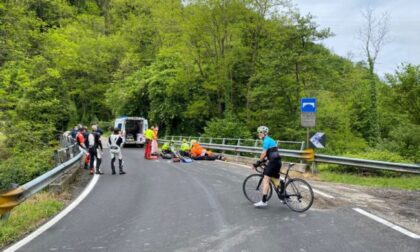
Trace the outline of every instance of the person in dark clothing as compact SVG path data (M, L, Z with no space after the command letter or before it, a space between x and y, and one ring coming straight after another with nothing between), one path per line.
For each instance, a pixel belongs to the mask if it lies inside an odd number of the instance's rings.
M76 125L71 132L70 134L73 139L77 139L76 138L78 132L78 128Z
M110 136L108 141L110 146L111 164L112 174L114 175L116 174L115 169L115 158L118 157L119 163L119 174L122 175L127 173L123 171L123 164L121 148L123 144L123 139L120 135L120 130L117 128L115 128L112 135Z
M90 171L92 175L94 172L94 162L96 159L96 174L103 174L103 172L101 172L100 167L102 159L101 159L103 148L101 140L101 132L98 128L96 124L92 125L92 133L89 134L89 145L90 165Z
M265 168L263 173L264 177L262 183L262 200L254 204L255 207L267 207L268 203L267 202L267 197L270 186L270 181L272 178L276 181L279 181L279 174L281 166L281 159L280 155L278 151L277 142L269 136L269 128L265 126L261 126L257 128L258 136L263 142L263 150L257 162L253 164L254 168L258 167L260 164L266 160L268 160L267 167Z

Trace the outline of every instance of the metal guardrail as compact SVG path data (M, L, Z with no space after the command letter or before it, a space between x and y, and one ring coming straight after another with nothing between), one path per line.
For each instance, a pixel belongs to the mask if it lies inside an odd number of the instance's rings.
M372 160L353 158L346 157L334 156L319 154L315 154L315 162L324 163L336 164L343 165L381 170L386 170L403 172L416 173L420 174L420 165L418 164L395 163L382 161Z
M69 136L66 140L60 139L61 146L67 146L56 151L54 157L54 158L58 164L56 167L27 183L2 194L0 194L0 215L2 220L7 219L12 209L36 193L48 186L52 182L62 173L82 158L83 153L78 146Z
M182 139L186 139L188 142L194 139L201 143L218 144L226 145L243 146L251 146L258 147L262 145L262 140L256 139L252 139L230 138L220 138L208 137L204 137L196 136L198 137L190 136L165 136L162 140L182 141ZM303 141L277 141L278 146L288 145L286 146L292 145L299 148L301 150L303 150L305 146L305 142Z
M289 157L312 161L316 163L325 163L358 167L380 170L386 170L420 174L420 165L418 164L397 163L373 160L361 159L345 157L325 155L321 154L314 154L309 150L302 150L279 149L280 156ZM250 153L257 154L261 153L261 147L236 145L222 144L217 144L201 142L197 138L189 137L191 138L183 137L186 139L197 139L203 147L217 150L237 152L238 153ZM175 144L180 145L181 141L179 137L166 137L158 141L165 142L172 140Z
M257 154L261 153L261 147L249 146L236 145L220 144L216 144L210 143L200 142L200 145L207 148L224 151L231 151L241 153L246 153ZM297 150L283 149L279 149L280 156L281 155L285 157L290 157L302 159L311 159L310 155L311 155L310 151L306 150ZM159 139L160 142L164 142L171 141L178 145L181 145L182 141L178 140L164 139ZM293 142L296 143L301 143L299 142Z

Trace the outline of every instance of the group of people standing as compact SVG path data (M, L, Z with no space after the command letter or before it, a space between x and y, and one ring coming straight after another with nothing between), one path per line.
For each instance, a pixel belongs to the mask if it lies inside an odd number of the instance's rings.
M100 175L105 173L101 172L100 166L102 162L103 151L103 147L101 139L103 132L95 123L91 127L92 131L89 133L87 127L80 125L76 126L71 133L71 135L76 141L79 146L86 151L85 164L85 169L89 169L91 174L95 173ZM112 135L109 137L108 141L110 148L111 163L112 175L116 174L115 169L115 159L118 158L119 166L119 174L125 174L125 171L123 169L123 162L121 148L123 144L123 138L120 134L120 130L118 128L114 128Z

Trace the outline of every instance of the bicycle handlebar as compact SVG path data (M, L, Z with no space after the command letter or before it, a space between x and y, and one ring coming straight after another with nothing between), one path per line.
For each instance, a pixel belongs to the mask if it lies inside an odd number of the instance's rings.
M260 165L256 167L255 166L255 170L259 173L263 173L263 172L266 167L268 162L269 162L267 159L267 161L260 163ZM288 165L286 173L283 174L289 173L287 172L296 164L294 163L289 163L289 165Z

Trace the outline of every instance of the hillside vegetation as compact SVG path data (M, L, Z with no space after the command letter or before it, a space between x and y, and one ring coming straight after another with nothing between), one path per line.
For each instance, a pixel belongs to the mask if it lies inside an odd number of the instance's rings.
M373 142L368 140L372 133L369 129L370 87L371 76L364 62L354 62L334 54L322 45L322 40L334 35L327 27L318 27L311 16L291 10L281 1L233 0L35 0L18 1L0 0L0 131L7 136L0 153L0 187L7 187L10 180L19 183L52 166L46 153L55 147L57 134L79 123L87 124L100 121L109 121L120 115L144 116L161 128L161 135L170 134L196 135L204 133L211 136L236 137L253 137L257 126L264 125L269 127L274 137L281 140L304 140L307 132L300 125L300 97L316 97L318 102L316 131L325 132L328 138L326 153L334 154L383 152L377 157L386 161L389 151L409 162L420 162L420 66L405 64L382 80L375 76L380 137Z

